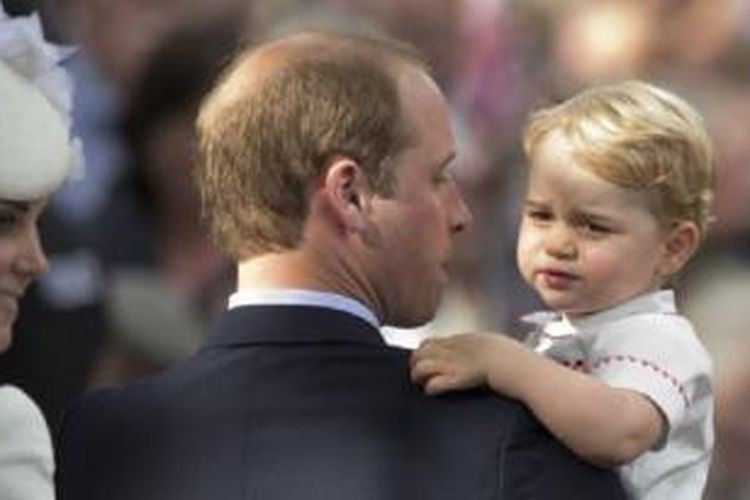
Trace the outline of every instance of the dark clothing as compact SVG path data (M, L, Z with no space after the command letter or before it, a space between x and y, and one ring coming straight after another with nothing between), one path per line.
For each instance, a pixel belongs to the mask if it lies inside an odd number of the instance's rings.
M328 309L304 306L245 306L227 312L203 349L192 358L154 378L89 395L68 413L58 446L58 500L236 500L245 499L278 500L535 499L625 499L615 473L583 464L553 439L521 405L480 390L435 397L424 396L409 380L408 351L386 346L377 330L358 317Z

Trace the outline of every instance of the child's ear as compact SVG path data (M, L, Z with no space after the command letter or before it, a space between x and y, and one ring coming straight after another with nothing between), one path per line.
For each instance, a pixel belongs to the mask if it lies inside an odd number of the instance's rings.
M679 221L676 226L671 229L664 243L663 256L659 271L662 277L666 279L671 277L679 272L693 255L699 246L701 236L700 231L695 223L691 221Z

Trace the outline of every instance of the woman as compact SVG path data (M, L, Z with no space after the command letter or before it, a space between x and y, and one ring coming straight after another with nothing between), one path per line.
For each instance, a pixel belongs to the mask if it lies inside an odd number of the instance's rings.
M21 298L32 281L48 267L37 230L37 221L45 206L48 196L61 185L68 175L75 156L69 137L67 116L70 100L66 76L57 65L60 54L56 48L45 43L36 17L10 18L0 8L0 134L0 352L7 350L12 343L12 331ZM4 500L54 499L52 446L44 418L30 398L17 388L10 386L0 386L0 497Z

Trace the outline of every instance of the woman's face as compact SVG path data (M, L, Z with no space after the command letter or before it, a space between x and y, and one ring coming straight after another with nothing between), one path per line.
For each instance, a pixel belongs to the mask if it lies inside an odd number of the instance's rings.
M0 352L7 350L12 341L12 326L18 314L19 302L31 282L47 269L47 261L40 243L37 227L37 222L46 204L46 199L31 201L12 201L0 199Z

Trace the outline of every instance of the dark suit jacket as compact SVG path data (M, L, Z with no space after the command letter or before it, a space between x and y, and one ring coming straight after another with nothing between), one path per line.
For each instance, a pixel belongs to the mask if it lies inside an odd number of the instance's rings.
M69 411L58 444L58 494L60 500L333 500L614 499L625 498L615 474L583 464L550 437L521 405L480 390L428 398L409 382L408 351L386 347L378 331L357 317L332 310L303 306L246 306L227 312L202 350L192 358L154 378L89 395Z

